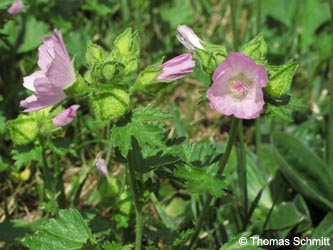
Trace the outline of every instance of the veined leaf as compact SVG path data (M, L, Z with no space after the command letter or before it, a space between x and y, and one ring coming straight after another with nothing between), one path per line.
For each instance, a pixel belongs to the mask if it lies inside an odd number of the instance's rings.
M73 209L68 209L59 211L59 218L55 219L49 219L41 228L41 229L32 234L27 235L21 242L31 250L41 250L39 249L48 250L79 250L83 249L88 244L92 247L88 249L93 249L97 242L95 238L80 214L77 210Z
M207 168L199 168L191 166L182 166L177 168L174 172L175 176L185 180L185 185L190 193L203 193L207 192L216 197L221 197L223 192L223 188L226 186L225 181L221 178L216 177L212 175L207 174Z

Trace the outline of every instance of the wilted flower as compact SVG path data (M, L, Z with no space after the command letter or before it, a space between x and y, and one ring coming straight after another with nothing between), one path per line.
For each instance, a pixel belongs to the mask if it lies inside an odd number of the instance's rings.
M24 78L24 87L35 92L33 95L20 102L20 106L26 108L23 112L29 112L41 109L58 103L67 97L63 90L64 89L72 84L76 79L73 66L64 44L61 32L55 29L53 36L44 36L44 43L39 48L39 57L38 64L41 70L36 72L31 75Z
M54 126L57 127L61 127L66 125L72 122L73 120L76 116L76 112L79 108L81 106L76 104L71 106L60 113L52 120Z
M10 15L15 15L19 13L22 9L24 6L23 2L21 1L23 0L18 0L18 1L13 3L9 8L7 11Z
M183 77L188 74L192 72L195 66L195 62L196 61L192 60L192 55L188 53L187 54L183 54L176 57L172 59L167 61L161 65L163 68L161 73L159 73L156 79L159 81L173 81Z
M257 65L251 58L241 53L229 53L226 60L221 63L215 71L212 79L214 84L207 90L207 96L210 102L211 108L222 114L229 115L233 115L238 118L243 119L253 119L258 117L264 105L263 93L262 88L267 85L268 77L265 67L261 65Z
M177 39L187 48L191 50L195 50L195 48L203 49L204 51L204 47L202 45L202 40L194 33L192 29L185 25L178 25L177 30Z
M95 162L95 165L98 171L101 175L106 177L108 176L108 172L105 160L102 158L97 158Z

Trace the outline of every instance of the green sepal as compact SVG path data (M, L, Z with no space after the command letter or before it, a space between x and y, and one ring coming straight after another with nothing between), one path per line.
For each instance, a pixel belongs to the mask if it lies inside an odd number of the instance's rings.
M243 46L241 52L250 57L258 64L265 64L266 60L267 49L267 45L264 39L263 34L264 33L259 33L258 35Z
M30 143L34 141L37 137L39 129L37 120L34 118L24 114L20 114L17 118L13 120L8 120L7 125L9 131L9 135L14 144L19 145L25 145Z
M93 65L91 69L86 72L85 78L89 80L89 81L92 85L96 86L100 84L117 84L122 78L124 74L124 65L121 63L116 61L110 60L106 60L100 62Z
M76 76L76 81L72 84L63 90L66 95L72 97L78 96L86 94L89 90L89 88L85 81L85 80L81 75L77 73Z
M98 45L90 41L88 41L87 45L86 56L86 60L88 64L88 65L92 65L100 61L104 60L105 55L104 53L104 49Z
M120 188L120 184L118 180L118 179L113 176L109 176L105 178L101 178L98 184L98 190L100 194L103 199L110 199L115 197L119 194Z
M195 52L200 61L203 70L210 75L212 75L219 64L226 59L227 55L227 51L225 47L223 46L216 45L207 43L202 43L205 48L205 50L200 49L196 48Z
M290 62L285 65L284 65L272 67L268 67L269 74L270 73L274 73L270 76L269 81L267 87L264 88L264 92L268 94L273 97L277 98L282 97L282 96L287 94L290 88L293 77L298 67L298 64Z
M159 85L156 79L157 77L163 69L161 65L163 61L163 58L158 62L148 66L142 71L140 72L138 77L137 77L136 81L131 90L132 92L139 91L154 92L154 93L159 91L162 87L161 87L156 86Z
M119 87L111 86L110 88L106 88L92 94L90 98L90 104L95 115L104 119L114 120L119 118L126 113L129 107L130 102L130 98L128 93L123 89Z
M112 60L117 60L124 64L126 66L125 67L124 71L126 75L136 70L138 66L138 63L140 51L139 36L137 32L132 32L132 28L128 28L114 40L114 49L110 55L109 54L109 58Z

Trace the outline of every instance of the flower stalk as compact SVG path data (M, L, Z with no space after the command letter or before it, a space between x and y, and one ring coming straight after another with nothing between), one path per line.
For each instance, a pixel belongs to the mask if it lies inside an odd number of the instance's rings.
M135 175L135 156L133 151L129 151L127 158L127 165L129 173L130 183L131 192L135 210L136 228L135 249L136 250L141 250L142 248L142 237L143 232L142 211L142 207L140 202L139 197L141 197L139 192L138 190L137 181Z

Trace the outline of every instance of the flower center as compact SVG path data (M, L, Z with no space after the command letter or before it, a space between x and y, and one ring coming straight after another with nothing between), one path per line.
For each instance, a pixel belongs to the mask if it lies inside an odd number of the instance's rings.
M229 80L230 88L230 92L235 96L233 97L238 97L240 98L246 96L249 90L249 83L244 79L231 79Z

